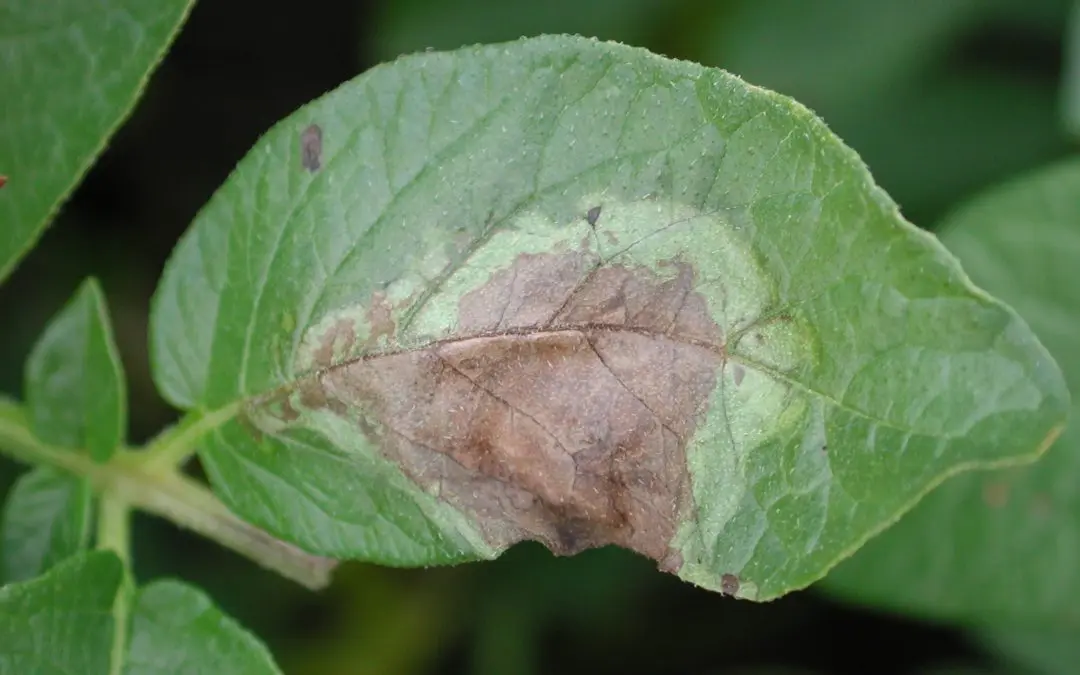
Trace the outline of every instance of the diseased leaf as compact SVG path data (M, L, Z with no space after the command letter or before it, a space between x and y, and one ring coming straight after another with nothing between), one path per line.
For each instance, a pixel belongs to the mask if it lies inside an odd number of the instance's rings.
M46 2L0 0L0 92L5 93L0 123L0 197L0 282L11 272L20 258L30 249L62 201L81 178L135 102L147 79L181 24L194 0L92 0L50 0Z
M847 598L940 618L983 624L1030 622L1080 626L1080 489L1075 478L1080 471L1080 427L1071 424L1042 460L1033 466L992 473L973 473L953 479L935 491L894 527L871 543L827 578L825 587ZM1029 322L1063 368L1071 390L1080 390L1080 357L1076 337L1080 331L1080 287L1075 282L1076 263L1080 255L1080 161L1070 160L982 194L950 217L941 227L943 241L960 256L972 278L1013 305ZM1077 419L1078 403L1073 401L1072 420Z
M44 575L34 580L0 587L0 673L55 675L74 673L81 675L105 675L109 672L114 624L112 606L120 587L122 571L120 560L112 553L98 551L79 554L57 565Z
M126 388L122 366L113 337L104 297L96 281L90 278L82 286L65 308L52 320L35 346L26 364L26 395L34 433L48 443L76 449L85 449L98 462L106 462L123 441L126 424Z
M215 607L206 595L193 587L174 581L157 581L139 590L133 610L128 655L122 672L126 675L199 675L212 672L240 675L260 675L280 673L268 651L258 640Z
M151 317L155 380L172 403L201 412L237 410L237 416L208 436L199 453L220 496L243 517L316 553L401 565L427 565L493 557L519 539L537 539L560 555L611 543L633 548L686 580L741 597L767 599L810 583L951 472L1032 457L1064 417L1069 395L1052 360L1016 314L969 284L953 258L933 239L905 222L856 157L804 108L720 71L661 58L638 49L577 38L546 37L449 53L417 55L375 69L297 112L262 139L198 218L168 265ZM307 129L319 128L317 152Z
M89 542L91 519L91 492L86 480L46 467L39 467L21 476L12 488L5 503L0 528L0 584L31 579L43 573L61 561L86 548Z

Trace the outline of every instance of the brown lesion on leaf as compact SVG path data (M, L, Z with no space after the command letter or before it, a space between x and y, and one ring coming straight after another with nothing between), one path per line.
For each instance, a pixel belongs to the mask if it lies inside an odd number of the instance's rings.
M671 543L680 522L693 508L685 449L703 415L725 359L723 334L695 286L694 268L676 259L657 269L601 264L587 250L558 254L523 254L459 300L457 335L416 350L365 356L324 367L300 385L303 406L359 414L362 431L418 485L471 516L488 542L498 549L526 539L539 541L561 556L612 543L654 558L665 570L677 572L683 561ZM347 329L343 326L325 335L318 359L324 364ZM393 332L393 322L372 308L372 335Z
M732 596L736 596L739 592L741 585L740 579L735 574L726 573L721 576L721 592L725 595Z
M320 337L318 343L313 351L313 363L316 368L328 368L338 362L342 361L341 354L352 354L357 340L356 329L353 321L346 318L336 320Z
M0 175L0 188L4 187L6 184L8 180L7 176L3 175Z
M316 124L311 124L302 132L300 141L301 147L301 161L303 168L313 173L319 170L322 165L322 145L323 139L322 130L320 126Z
M389 345L396 335L396 325L393 315L394 306L388 302L385 292L375 292L368 307L366 317L370 328L370 332L363 345L365 350L376 346L380 338L385 338Z

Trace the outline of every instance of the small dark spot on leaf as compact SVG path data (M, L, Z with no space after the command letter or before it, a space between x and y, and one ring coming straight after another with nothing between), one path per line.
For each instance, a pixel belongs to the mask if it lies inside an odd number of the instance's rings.
M827 444L823 444L821 448L821 452L826 453L828 450L828 446Z
M723 594L730 596L735 596L739 592L741 584L739 578L733 574L727 573L722 575L721 580L721 590Z
M595 226L600 216L602 207L598 205L589 209L586 215L586 219L590 226Z
M322 130L318 125L312 124L304 130L301 136L301 152L302 166L310 172L316 172L321 168L322 142Z
M984 484L983 489L983 499L986 504L992 508L1002 508L1007 504L1009 496L1009 484L1005 482L993 482Z
M745 375L745 369L739 364L733 364L732 372L734 383L737 386L741 385Z

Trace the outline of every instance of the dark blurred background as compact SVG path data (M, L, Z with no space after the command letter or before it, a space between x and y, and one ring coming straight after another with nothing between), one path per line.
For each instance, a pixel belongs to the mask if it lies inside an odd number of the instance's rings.
M175 418L150 382L146 344L148 302L165 259L193 216L262 132L294 109L379 62L404 53L550 33L576 33L642 45L662 54L726 68L753 82L793 96L817 111L865 160L911 221L930 229L950 206L988 184L1072 152L1059 115L1069 1L1063 0L546 0L303 0L202 0L132 115L42 241L0 292L0 316L15 318L0 335L0 391L19 395L22 363L43 325L88 274L99 276L108 295L129 380L132 442L141 442ZM722 598L656 572L651 563L619 550L599 550L570 559L554 559L538 546L522 545L494 563L433 570L393 570L357 564L343 565L331 590L310 594L207 542L145 517L136 522L136 573L142 580L171 574L204 585L221 606L264 639L289 675L621 673L918 673L945 664L989 665L960 632L836 604L811 590L763 606ZM0 460L0 493L19 470Z

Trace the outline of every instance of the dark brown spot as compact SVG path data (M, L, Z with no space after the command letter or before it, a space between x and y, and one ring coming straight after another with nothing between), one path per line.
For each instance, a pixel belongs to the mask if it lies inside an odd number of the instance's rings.
M601 214L602 207L599 205L589 209L586 214L586 220L590 226L595 226Z
M6 185L7 181L8 180L6 176L2 175L0 175L0 188L4 187Z
M670 546L681 518L693 510L685 452L724 363L723 335L695 286L695 271L685 262L670 261L674 273L662 277L645 267L597 267L595 258L581 251L562 254L524 254L459 300L457 334L421 349L352 360L329 367L308 379L301 391L305 405L345 409L364 415L363 432L416 483L470 515L493 547L505 547L523 539L539 540L560 556L611 543L648 555L669 571L677 571L683 560ZM332 347L352 330L347 321L329 331L315 358L320 363L339 351Z
M721 592L726 595L731 596L737 595L740 589L741 584L739 578L733 574L727 573L722 575L721 580Z
M319 170L322 164L322 130L318 125L312 124L305 129L301 135L301 152L302 166L309 171L313 173Z

